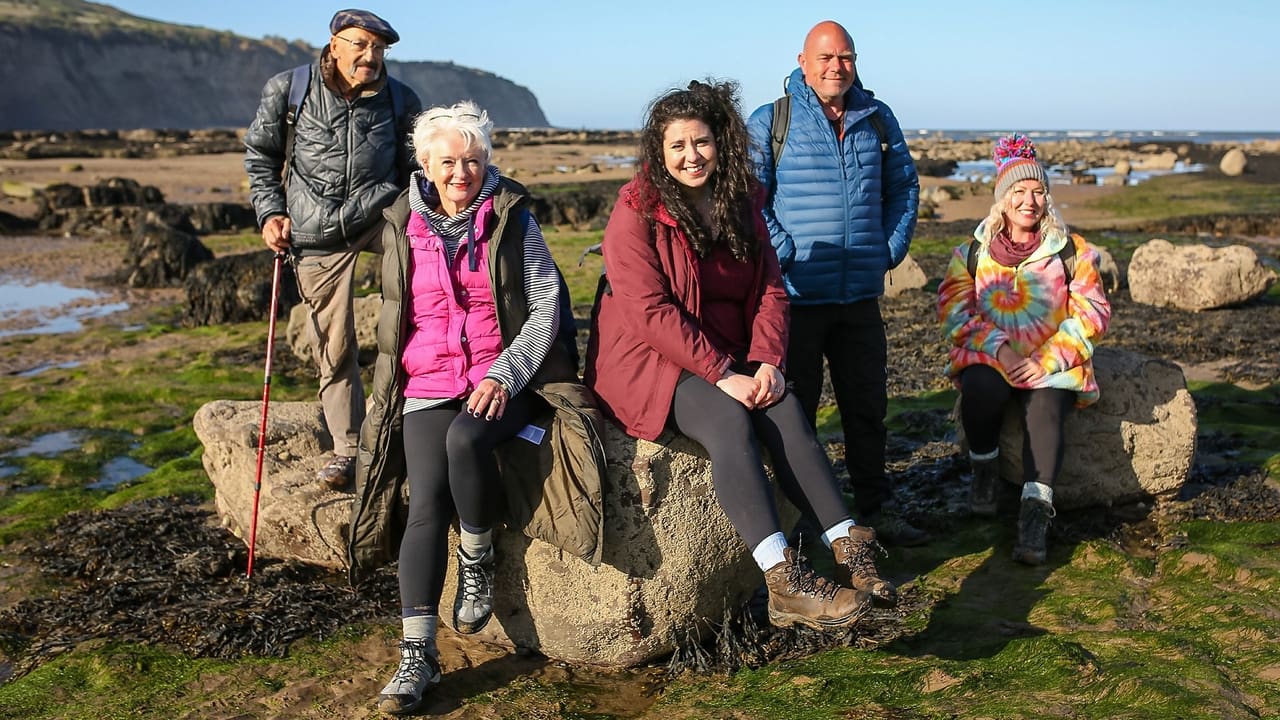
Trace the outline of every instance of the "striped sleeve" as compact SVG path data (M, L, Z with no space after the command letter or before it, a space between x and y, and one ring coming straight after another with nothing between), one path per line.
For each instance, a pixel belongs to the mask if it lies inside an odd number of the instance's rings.
M558 331L559 307L559 285L557 268L539 226L531 214L525 213L524 264L524 276L525 292L528 304L528 318L509 346L504 349L488 371L488 376L505 384L513 395L521 391L538 370L550 349Z

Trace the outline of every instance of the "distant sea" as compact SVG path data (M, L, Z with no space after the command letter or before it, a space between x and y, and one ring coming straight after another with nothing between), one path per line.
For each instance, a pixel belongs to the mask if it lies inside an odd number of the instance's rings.
M1228 143L1244 143L1260 140L1280 140L1280 131L1205 131L1183 130L1176 131L1146 130L1030 130L1021 132L1036 141L1046 142L1067 140L1098 141L1118 140L1139 143L1147 142ZM1010 130L956 130L934 129L903 129L908 141L913 137L923 138L938 137L959 141L978 140L993 140L1014 131Z

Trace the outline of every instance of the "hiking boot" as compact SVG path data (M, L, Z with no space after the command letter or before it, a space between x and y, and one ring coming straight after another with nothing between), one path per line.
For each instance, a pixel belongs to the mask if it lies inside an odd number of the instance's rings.
M1051 520L1056 514L1052 505L1034 498L1022 498L1017 530L1018 538L1013 550L1013 560L1030 565L1038 565L1045 562L1047 553L1047 532Z
M851 627L871 609L870 597L860 590L844 588L814 572L795 548L788 547L785 551L785 560L769 569L764 575L768 592L768 614L770 622L779 628L800 624L819 630L839 630Z
M316 473L316 479L332 490L343 490L354 478L356 466L356 457L336 455Z
M457 552L458 566L457 590L453 610L453 627L459 634L472 634L481 630L492 616L493 604L493 589L495 554L494 549L491 544L479 559L471 559L460 547Z
M999 485L999 461L997 457L985 460L971 460L972 472L972 478L969 493L969 506L971 514L989 517L996 515L997 511L997 492Z
M399 645L401 657L400 664L392 679L379 693L378 710L395 715L414 713L422 704L426 691L438 684L441 679L441 672L433 644L426 642L403 642Z
M875 529L864 526L852 526L847 537L839 537L834 540L831 547L835 561L834 576L837 583L843 586L867 593L875 604L886 607L894 605L897 599L896 590L892 584L880 577L875 561L877 553L888 555L876 539Z
M858 524L875 528L878 540L886 545L902 547L914 547L927 544L932 540L931 535L926 531L910 524L900 513L897 508L886 505L872 512L864 515Z

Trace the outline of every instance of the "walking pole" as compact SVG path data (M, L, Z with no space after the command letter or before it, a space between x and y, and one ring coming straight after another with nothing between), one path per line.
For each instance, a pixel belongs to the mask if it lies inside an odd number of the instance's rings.
M254 486L251 529L246 577L247 580L252 578L255 553L259 503L265 448L274 342L282 265L285 254L277 251L274 260L272 286L263 388L262 409Z

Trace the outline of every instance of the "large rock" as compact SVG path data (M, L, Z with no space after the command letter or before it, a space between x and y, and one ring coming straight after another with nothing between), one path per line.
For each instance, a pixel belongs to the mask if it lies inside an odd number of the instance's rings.
M632 440L610 424L605 431L610 474L604 489L606 523L602 563L596 567L515 531L495 531L498 561L494 619L478 637L510 646L531 648L557 660L604 666L632 666L673 651L677 630L721 620L726 609L742 604L762 581L760 572L716 501L708 461L699 445L679 436L663 444ZM259 556L296 559L337 569L346 567L343 546L353 496L324 490L311 479L327 444L318 403L271 403L257 534ZM196 433L205 447L204 466L217 490L217 507L224 524L243 538L249 537L261 403L217 400L202 407L195 417ZM441 603L442 615L449 615L457 577L449 573ZM788 529L798 514L785 503L782 507ZM450 534L450 555L456 550L457 536Z
M146 219L131 236L126 249L122 270L116 274L130 287L149 288L173 286L183 282L199 264L212 260L213 254L198 238L182 229L166 224L153 214L149 214Z
M263 320L268 320L273 290L274 255L269 249L256 252L225 256L201 264L185 279L186 308L182 321L188 327ZM283 261L278 290L277 317L282 316L299 301L297 286L291 264Z
M1251 248L1239 245L1217 248L1200 245L1176 246L1163 239L1153 239L1137 248L1128 265L1127 278L1132 300L1144 304L1195 311L1231 306L1259 297L1276 281L1276 273L1261 264L1257 255Z
M271 402L269 408L257 527L257 552L261 557L288 558L334 568L345 566L345 540L350 513L351 495L331 491L314 480L314 474L324 463L332 444L325 428L320 403ZM262 408L261 401L219 401L206 403L193 418L193 427L204 448L202 463L215 487L215 505L223 525L248 544L251 533L257 453Z
M1240 148L1232 148L1225 153L1220 162L1219 169L1225 175L1234 177L1242 175L1246 170L1248 162L1245 152Z
M928 281L928 277L918 263L908 254L898 266L885 273L884 280L884 296L889 297L894 297L908 290L924 288Z
M1065 509L1100 506L1175 494L1185 482L1196 451L1197 412L1181 369L1171 362L1113 348L1100 347L1094 356L1094 368L1101 390L1100 400L1092 406L1071 412L1066 423L1066 442L1063 466L1054 491L1055 506ZM1022 431L1016 410L1010 407L1000 434L1001 476L1011 483L1022 485Z

